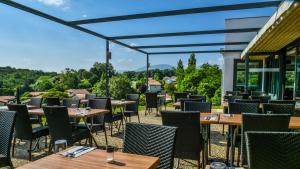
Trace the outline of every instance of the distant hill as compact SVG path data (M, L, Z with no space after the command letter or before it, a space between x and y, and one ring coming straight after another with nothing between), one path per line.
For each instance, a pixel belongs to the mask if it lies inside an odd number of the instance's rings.
M170 65L166 64L159 64L157 65L153 65L149 67L149 70L159 69L160 70L169 69L173 69L174 67ZM146 71L146 66L139 68L135 70L137 72Z

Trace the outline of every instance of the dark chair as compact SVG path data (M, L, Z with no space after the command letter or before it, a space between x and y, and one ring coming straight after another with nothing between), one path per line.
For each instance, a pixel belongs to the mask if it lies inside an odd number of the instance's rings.
M63 98L62 106L66 106L68 108L79 108L80 104L80 100L79 99L69 98L65 98L64 100Z
M277 104L272 103L268 104L263 104L263 113L268 114L266 113L277 114L289 114L293 115L295 111L295 106L292 104Z
M174 95L174 102L177 102L181 100L179 99L187 99L188 97L188 93L186 92L175 92Z
M36 107L37 108L41 108L43 99L42 97L32 97L28 103L28 105L32 105ZM40 116L32 115L30 115L30 120L32 124L41 124L42 126L42 121Z
M129 118L129 122L131 122L131 117L133 116L137 116L138 118L138 122L140 122L139 111L139 94L129 94L126 96L126 100L132 101L136 101L135 102L134 104L130 104L126 105L124 113L124 116Z
M158 93L160 95L164 97L159 97L161 107L163 104L164 106L166 111L167 104L168 102L166 98L167 98L167 93L164 91L162 91Z
M45 100L47 106L60 106L60 104L61 106L60 101L58 97L47 97Z
M251 96L263 96L265 93L261 91L251 91Z
M237 101L235 100L240 100L244 98L242 96L238 96L234 95L232 96L228 96L227 98L227 102L230 103Z
M159 109L160 105L159 100L157 94L158 93L147 93L145 94L146 100L145 115L150 114L151 111L152 113L152 109L155 108L156 110L156 114L158 117L159 113Z
M268 103L271 98L271 96L251 96L251 99L254 100L260 100L260 103Z
M101 116L96 116L92 118L94 119L87 119L87 120L89 127L90 128L92 133L96 133L96 134L101 131L104 132L105 137L106 145L108 144L107 135L105 125L104 116L106 115L99 115ZM93 109L105 109L107 106L107 100L105 99L90 99L88 103L89 107ZM77 128L82 129L87 129L87 128L85 124L79 124L78 123Z
M201 99L180 99L180 109L181 111L185 111L185 102L189 102L187 101L194 102L203 102L203 100Z
M0 112L0 154L0 167L4 167L9 166L13 169L13 165L11 161L10 152L12 137L14 129L15 121L16 112L1 111Z
M251 113L259 113L259 103L229 103L228 106L228 113L231 114ZM234 146L238 148L238 152L241 152L241 131L235 129L240 129L235 126L229 126L230 129L227 137L226 157L227 160L229 156L229 149L231 144L230 144L232 140L230 139L233 139L235 143ZM233 135L235 134L231 131L236 131L234 132L238 134ZM237 162L238 164L239 162L239 157ZM232 137L234 138L231 138ZM234 154L233 155L234 157Z
M194 160L198 161L198 168L202 167L201 166L200 156L202 151L202 156L203 157L204 157L204 141L201 133L200 122L200 113L197 111L190 112L174 111L163 111L161 112L162 116L162 121L163 125L168 126L173 126L178 128L177 131L175 147L174 157L180 159L185 159ZM178 161L178 166L179 164L179 159ZM204 162L203 158L201 159Z
M185 101L184 104L184 109L185 107L184 111L196 111L202 113L209 113L211 112L212 104L210 102L206 102L192 101Z
M246 153L245 132L252 131L264 131L268 132L272 131L283 132L288 132L289 130L290 115L288 114L284 114L278 115L280 114L251 114L245 113L243 114L242 115L242 150L242 164L245 164L247 159Z
M42 97L31 97L29 102L27 103L30 105L32 105L36 107L37 108L41 108L43 99Z
M97 97L96 94L86 94L85 97L86 100L95 99Z
M291 104L295 106L296 102L295 100L269 100L269 103L280 104Z
M127 153L150 156L159 157L160 162L157 168L160 169L173 169L174 148L175 144L176 132L177 128L173 127L158 125L145 124L137 123L126 123L126 129L124 139L124 147L123 152Z
M190 94L189 99L200 99L203 101L201 102L206 102L206 96L198 95L191 95Z
M300 133L298 132L246 132L246 143L247 147L248 161L249 169L298 169L300 165L300 159L299 161L300 153Z
M235 102L238 103L260 103L260 100L256 100L242 99L236 99Z
M113 130L113 123L118 122L120 122L120 126L123 125L123 114L121 112L113 113L112 109L111 100L110 98L100 98L98 99L90 99L88 103L88 106L92 108L104 109L109 110L109 113L106 113L104 116L104 121L105 123L109 123L110 128L111 132L111 136L112 136ZM101 119L103 117L97 117L99 120L99 124L103 124L100 122L102 122ZM96 120L95 118L94 120Z
M16 141L16 139L26 140L30 142L28 150L29 156L29 160L30 162L32 158L31 154L32 150L34 150L39 143L40 138L44 136L45 138L45 145L47 145L47 137L45 136L49 135L49 131L47 126L43 126L32 128L32 126L27 108L27 106L22 104L9 104L8 107L10 111L15 111L16 113L16 120L14 137L13 141L12 156L14 156L14 152ZM36 144L33 149L32 144L34 140L36 140Z
M51 139L49 147L49 151L50 153L52 149L55 141L63 139L68 141L67 142L68 146L72 146L74 143L79 142L84 139L89 139L90 137L90 131L87 129L80 129L73 127L70 123L69 118L68 111L67 107L63 106L46 106L43 108L45 113L46 118L49 128Z

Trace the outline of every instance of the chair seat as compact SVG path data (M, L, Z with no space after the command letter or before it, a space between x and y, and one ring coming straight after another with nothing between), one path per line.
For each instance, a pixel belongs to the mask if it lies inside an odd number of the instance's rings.
M125 112L124 110L124 116L129 117L136 115L137 115L137 112L133 111L126 110Z
M72 141L71 145L72 144L81 140L86 139L90 137L90 133L88 129L75 129L77 130L73 130L72 133Z
M37 117L30 117L30 120L31 124L39 124L40 123L40 119Z
M34 139L37 138L44 136L45 136L49 135L49 131L48 126L39 126L41 127L36 127L32 129L32 134Z
M102 124L93 124L89 123L87 124L91 130L91 132L95 132L104 130L104 125ZM78 129L87 129L87 128L86 124L77 124L76 127Z

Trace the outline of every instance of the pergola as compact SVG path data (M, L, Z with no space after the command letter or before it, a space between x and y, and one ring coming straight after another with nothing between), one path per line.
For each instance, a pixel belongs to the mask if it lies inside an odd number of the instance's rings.
M233 45L245 45L250 42L224 42L204 43L180 44L158 45L136 46L127 44L118 40L130 39L134 39L162 37L170 37L185 36L200 35L219 34L232 33L257 32L261 29L259 28L225 29L213 30L205 30L186 32L172 32L152 34L125 35L121 36L106 36L102 34L80 26L86 24L91 24L107 22L112 22L132 20L161 17L184 15L191 14L208 13L225 11L229 11L251 9L263 8L272 7L277 7L282 1L272 1L248 3L237 4L217 6L202 7L185 9L165 11L156 12L142 13L127 15L107 17L72 21L67 21L62 19L32 8L10 0L0 0L0 2L7 5L18 9L41 17L66 26L105 40L106 42L106 95L109 96L110 95L109 88L109 61L111 57L109 42L111 42L136 51L146 55L147 75L147 85L148 87L149 67L149 56L152 55L180 54L195 53L209 53L242 52L242 50L215 50L177 51L149 52L147 49L156 48L169 48L171 49L181 47L191 47L210 46ZM249 68L249 57L246 57L245 62L246 60L246 83L248 78L249 70L247 69L247 65Z

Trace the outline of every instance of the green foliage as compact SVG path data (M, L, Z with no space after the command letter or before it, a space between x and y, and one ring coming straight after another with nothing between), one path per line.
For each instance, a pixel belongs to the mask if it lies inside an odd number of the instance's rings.
M92 93L94 93L98 95L99 96L106 96L106 83L104 75L100 78L102 79L96 83L92 88Z
M125 76L115 76L110 79L110 91L111 97L112 97L116 99L122 99L126 98L126 95L130 93L134 93L135 92L133 88L131 87L131 83L130 79L129 79Z
M141 106L145 106L146 105L145 94L141 94L139 100L139 105Z
M65 92L58 91L54 89L52 89L47 92L48 93L43 94L42 98L43 96L43 98L52 97L59 97L60 101L61 100L64 98L68 98L69 97L67 93Z
M164 88L164 89L168 94L173 95L176 90L175 83L165 83Z
M80 80L80 83L78 85L79 88L84 89L88 89L92 87L92 86L88 79L84 79Z
M50 76L40 76L37 80L32 86L33 90L36 91L40 92L49 90L53 88L54 86L54 84Z

